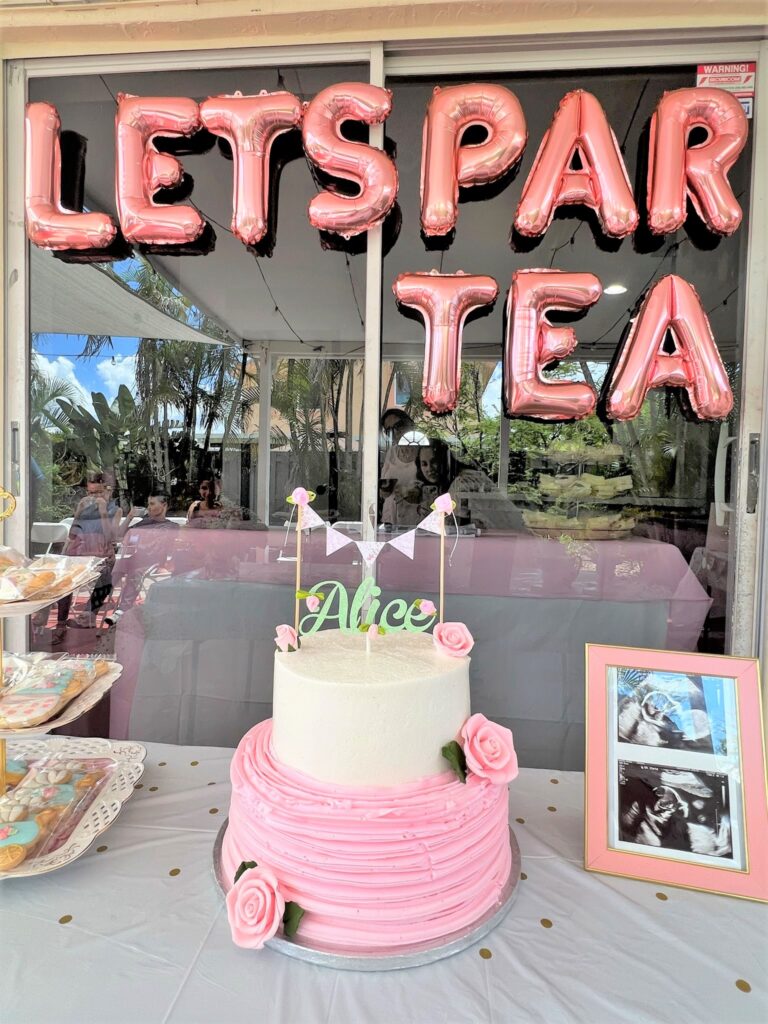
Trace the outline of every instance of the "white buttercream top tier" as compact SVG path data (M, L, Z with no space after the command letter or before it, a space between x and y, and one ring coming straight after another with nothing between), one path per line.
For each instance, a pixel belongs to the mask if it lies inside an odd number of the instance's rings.
M437 651L431 635L400 632L372 637L370 653L366 653L366 637L361 632L350 636L338 630L327 630L302 638L299 651L275 654L272 745L275 754L280 761L317 779L342 785L390 786L445 772L449 767L439 750L455 737L470 714L469 657L454 658Z

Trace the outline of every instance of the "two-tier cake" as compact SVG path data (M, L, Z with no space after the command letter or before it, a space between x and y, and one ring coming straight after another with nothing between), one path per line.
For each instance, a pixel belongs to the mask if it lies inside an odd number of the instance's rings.
M418 943L432 943L471 925L498 904L511 870L507 784L518 772L510 732L470 712L468 650L473 643L464 625L445 623L433 635L400 631L366 640L364 636L329 629L301 639L300 647L275 654L273 719L254 726L241 741L231 765L233 792L222 856L225 879L239 878L227 898L234 941L256 948L283 927L317 949L398 951Z

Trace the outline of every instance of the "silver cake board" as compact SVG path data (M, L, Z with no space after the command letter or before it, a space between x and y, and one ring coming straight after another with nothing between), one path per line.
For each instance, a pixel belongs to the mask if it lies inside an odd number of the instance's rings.
M505 918L516 899L520 880L521 857L516 837L510 827L509 834L511 857L510 874L497 903L465 928L442 937L437 944L428 942L408 944L397 948L364 950L359 948L352 950L329 946L316 946L303 943L298 935L293 940L277 935L267 941L266 947L289 957L320 966L343 970L366 971L390 971L430 964L460 952L483 938ZM213 870L216 884L225 896L232 884L224 877L222 851L224 837L228 823L227 818L219 830L213 847Z

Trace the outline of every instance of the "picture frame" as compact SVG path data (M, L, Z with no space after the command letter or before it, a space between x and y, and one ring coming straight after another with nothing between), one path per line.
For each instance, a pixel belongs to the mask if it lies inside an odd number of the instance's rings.
M592 871L743 898L768 902L768 792L758 659L588 644L586 655L585 869Z

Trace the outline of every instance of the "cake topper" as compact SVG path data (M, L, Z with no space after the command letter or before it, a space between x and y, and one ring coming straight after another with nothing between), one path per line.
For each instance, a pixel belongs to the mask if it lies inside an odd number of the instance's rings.
M294 612L294 630L300 634L300 600L306 600L309 611L315 613L318 609L317 601L324 600L324 595L316 592L314 587L311 591L301 590L302 534L304 530L321 526L326 529L326 557L353 542L368 567L374 565L384 547L391 546L413 560L416 533L419 528L440 536L438 622L444 622L445 588L445 521L448 514L452 517L456 533L456 538L448 560L450 564L458 542L458 525L455 514L456 503L449 492L439 495L432 504L430 514L411 530L387 541L354 540L341 533L330 524L324 521L310 506L317 494L302 487L296 487L286 501L293 506L286 528L286 540L296 511L296 582ZM428 602L434 611L435 606Z

